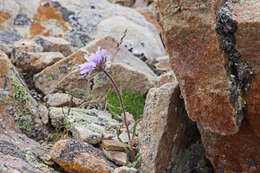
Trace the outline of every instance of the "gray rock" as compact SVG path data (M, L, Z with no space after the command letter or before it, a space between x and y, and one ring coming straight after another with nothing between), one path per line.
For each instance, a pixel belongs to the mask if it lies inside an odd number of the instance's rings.
M72 96L68 94L62 93L56 93L52 94L49 94L44 97L44 101L46 102L48 106L52 106L56 107L68 105L67 106L71 105L69 106L77 106L81 104L82 102L83 104L83 100L75 98L74 96L72 99Z
M50 66L34 76L35 86L45 94L47 94L64 90L73 93L73 90L77 89L81 91L81 95L85 94L89 94L93 98L103 98L106 96L108 88L113 89L111 82L103 73L100 73L93 78L93 83L89 80L82 77L79 72L79 64L86 62L83 55L88 55L95 52L99 46L106 50L107 55L111 57L112 61L111 70L111 74L116 83L122 88L126 89L127 91L138 92L143 95L155 84L156 75L152 72L146 64L137 58L132 55L126 48L122 46L118 49L117 44L111 37L105 37L105 38L91 42L90 44L74 53L70 56L61 61L58 62L51 66ZM66 66L66 73L61 73L60 68ZM51 78L53 80L48 80ZM105 100L98 99L102 101Z
M124 17L120 16L114 16L104 20L99 24L98 25L98 37L101 38L105 36L110 36L114 38L115 38L115 40L119 42L125 30L127 30L127 32L122 44L129 50L130 50L134 53L133 54L138 56L142 55L148 59L154 59L157 57L165 55L165 51L163 47L162 48L161 40L158 40L157 36L158 34L153 32L148 28L144 26L137 24L134 22Z
M28 25L32 24L32 20L29 18L28 17L26 14L18 14L14 20L14 25Z
M0 41L6 44L13 44L14 42L19 40L23 38L21 36L17 34L18 33L12 30L3 30L1 31L0 32Z
M62 53L65 57L70 55L72 53L72 49L70 43L67 41L61 38L53 37L37 36L39 37L34 38L35 42L43 47L43 52L58 52Z
M12 28L23 36L30 38L40 35L48 34L51 36L57 37L61 36L70 41L73 47L77 49L85 46L88 42L97 38L97 25L104 20L113 16L122 16L134 23L147 29L153 33L153 37L163 51L163 47L160 38L154 26L145 19L146 18L136 10L111 3L106 0L84 0L86 1L78 0L62 0L51 2L42 2L39 0L25 0L21 3L15 0L10 0L4 5L2 10L7 12L10 17L6 21L2 23L3 29L7 30ZM46 9L56 14L50 16L43 13ZM10 27L10 23L15 24ZM31 18L34 21L31 23Z
M119 130L120 124L119 122L111 118L113 116L107 112L101 111L94 109L89 110L77 108L71 108L68 116L68 108L64 108L50 107L49 110L50 110L49 115L51 120L51 124L55 127L60 128L60 127L64 127L72 131L73 135L74 136L85 141L89 143L95 144L100 142L102 138L108 139L109 138L116 138L117 131Z
M119 167L115 169L113 173L137 173L138 172L137 169L133 168L128 168L130 167L122 166L124 167Z
M8 131L5 135L0 133L0 172L6 173L13 172L29 172L40 173L44 172L49 173L55 173L56 171L52 168L42 162L39 158L45 154L49 153L48 152L47 150L40 146L40 144L36 142L22 134L17 133L12 131Z
M140 152L142 159L141 165L141 169L145 171L150 173L167 172L171 172L175 169L179 169L177 173L181 173L186 171L183 167L179 166L189 160L187 159L192 159L187 157L186 160L181 160L184 156L185 149L188 152L187 146L189 146L194 137L199 134L195 124L188 117L185 111L184 104L180 97L180 90L178 86L178 82L176 80L172 82L164 84L158 88L153 88L149 90L147 97L140 129L139 136ZM192 165L189 171L193 172L190 170L197 169ZM201 157L204 157L204 153L202 153Z

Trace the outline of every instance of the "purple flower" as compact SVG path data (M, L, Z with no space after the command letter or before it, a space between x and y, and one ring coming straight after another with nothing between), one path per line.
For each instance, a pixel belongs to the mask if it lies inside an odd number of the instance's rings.
M98 47L98 49L96 53L92 54L89 57L85 56L83 57L85 58L87 62L80 65L80 74L83 75L90 73L96 72L100 72L104 71L106 67L106 63L109 57L106 55L105 54L105 50Z

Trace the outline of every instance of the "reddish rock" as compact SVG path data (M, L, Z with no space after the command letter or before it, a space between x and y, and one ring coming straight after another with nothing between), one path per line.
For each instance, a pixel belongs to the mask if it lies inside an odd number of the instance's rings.
M224 66L226 63L224 55L219 49L218 41L214 23L216 19L216 7L219 2L218 0L198 2L199 1L184 1L180 4L176 1L167 0L163 1L159 0L157 3L158 14L160 18L160 23L163 29L164 39L170 58L171 64L179 83L185 102L185 106L189 116L192 120L200 122L204 128L216 133L225 135L238 133L239 127L236 114L238 111L238 106L234 107L230 101L230 96L232 87L229 81L227 72Z
M241 58L250 64L254 70L255 75L251 82L251 90L245 98L248 106L248 112L246 116L248 120L251 127L257 136L260 138L260 87L259 89L260 83L260 1L251 1L247 0L242 3L234 3L233 8L232 15L233 19L237 21L238 30L235 34L236 42L236 49L241 53Z
M203 129L200 125L198 126L201 134L203 143L206 150L206 156L211 162L214 168L216 173L236 173L234 172L243 173L258 173L260 170L260 138L255 135L253 131L249 126L248 122L244 121L241 126L240 130L237 134L228 136L222 136L215 134Z
M211 162L217 173L228 172L255 173L260 171L260 145L259 131L260 124L259 103L259 71L260 41L259 33L260 23L259 2L246 0L241 3L225 3L223 7L218 11L223 4L223 0L205 1L205 3L191 1L180 4L175 4L170 1L157 1L161 25L163 29L166 46L170 55L172 67L180 83L181 90L184 97L187 110L191 119L196 120L199 127L203 143L206 150L207 157ZM244 105L247 105L248 111L241 117L239 113ZM165 10L170 3L174 8ZM239 90L234 93L234 87ZM242 126L238 129L240 122ZM216 31L214 25L216 21Z

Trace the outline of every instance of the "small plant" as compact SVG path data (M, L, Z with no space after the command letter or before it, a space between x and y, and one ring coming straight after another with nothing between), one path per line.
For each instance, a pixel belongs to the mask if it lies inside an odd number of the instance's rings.
M128 92L125 90L123 90L121 94L122 94L122 97L123 103L125 106L126 111L134 115L135 119L140 119L144 109L145 101L145 97L140 95L139 93L134 93ZM122 109L119 101L117 97L117 93L114 91L109 91L107 95L107 109L111 112L121 115L122 113Z
M91 55L90 57L85 56L84 58L88 61L85 63L80 65L80 74L83 75L90 74L94 76L95 75L98 73L102 72L108 77L112 84L119 99L120 104L122 109L124 121L127 131L129 144L130 148L129 149L131 154L130 160L133 161L135 157L135 153L133 147L129 129L128 124L126 120L126 116L125 109L120 91L117 85L110 74L109 74L107 70L109 67L110 66L109 57L105 55L105 52L99 47L96 53Z
M26 90L22 84L20 84L14 77L12 78L11 79L13 83L14 90L13 94L13 98L19 102L19 103L26 104L26 103L28 99L28 95L26 91Z

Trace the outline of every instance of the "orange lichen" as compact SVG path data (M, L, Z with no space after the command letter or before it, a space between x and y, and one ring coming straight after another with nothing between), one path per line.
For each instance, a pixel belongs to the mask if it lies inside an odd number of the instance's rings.
M46 7L44 6L40 6L37 11L37 12L33 18L33 19L35 22L35 23L31 25L30 29L31 37L33 37L37 35L42 34L48 35L51 32L48 30L49 31L45 31L46 28L42 25L42 22L46 22L50 19L54 19L63 27L64 31L67 31L68 29L66 22L63 18L61 11L57 8L55 8L51 6Z
M9 19L10 17L8 13L1 11L0 12L0 23L3 23Z
M32 37L36 35L38 35L42 33L42 31L46 30L44 29L46 28L39 23L33 23L30 28L30 33Z
M3 76L8 75L8 71L9 65L6 59L4 59L0 58L0 68L1 66L0 71L0 88L4 88L4 79L2 79Z
M94 172L99 173L110 173L107 171L105 171L103 166L101 165L97 165L97 163L94 164L96 165L94 165L90 163L84 164L84 162L80 161L75 158L76 159L73 163L70 161L57 160L56 162L63 168L68 172L72 173L75 172L81 172L90 173Z

